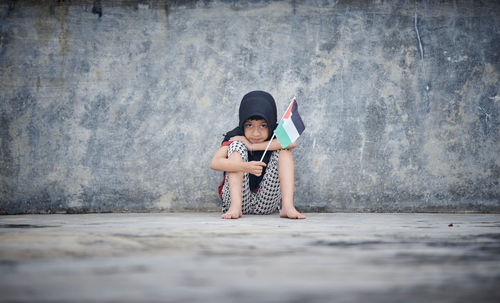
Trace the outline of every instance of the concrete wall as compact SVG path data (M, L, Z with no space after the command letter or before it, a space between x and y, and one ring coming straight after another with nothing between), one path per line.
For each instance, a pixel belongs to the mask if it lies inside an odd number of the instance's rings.
M280 115L295 92L307 128L294 152L296 164L296 204L300 210L310 211L500 211L500 2L494 1L122 1L0 1L0 213L169 210L220 210L216 189L223 176L207 167L225 132L236 125L239 101L246 92L256 89L269 90L276 98Z

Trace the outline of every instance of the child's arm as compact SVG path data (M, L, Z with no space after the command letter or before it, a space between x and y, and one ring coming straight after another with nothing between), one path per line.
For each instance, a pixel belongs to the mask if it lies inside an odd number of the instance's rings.
M259 176L261 175L263 166L266 166L265 162L255 161L246 162L242 161L237 161L227 158L228 146L221 146L216 152L210 162L210 168L215 170L229 172L247 172Z
M232 141L240 141L244 143L250 151L261 151L265 150L269 141L253 144L248 141L244 136L236 136L229 139ZM277 139L273 139L270 145L269 146L268 150L274 151L275 150L279 150L283 149L279 143ZM292 149L296 147L296 142L294 142L285 149Z

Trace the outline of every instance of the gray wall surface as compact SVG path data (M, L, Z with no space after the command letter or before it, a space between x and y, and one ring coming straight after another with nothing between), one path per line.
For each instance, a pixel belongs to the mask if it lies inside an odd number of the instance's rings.
M304 211L500 211L500 2L494 1L106 1L0 1L0 213L219 210L220 204L216 190L223 173L209 170L209 163L225 132L236 126L239 101L246 92L257 89L269 91L276 99L280 116L295 92L306 128L294 152L296 171L296 206Z

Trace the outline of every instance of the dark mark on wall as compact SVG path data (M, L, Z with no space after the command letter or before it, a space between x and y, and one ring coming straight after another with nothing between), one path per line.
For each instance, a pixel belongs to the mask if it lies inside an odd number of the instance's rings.
M170 12L169 3L167 2L165 2L164 7L165 14L167 18L168 21L168 17Z
M6 47L9 41L8 33L6 32L0 32L0 56L4 56L3 55L6 49L5 47Z
M100 0L97 0L96 2L95 0L92 9L92 13L97 14L99 17L100 19L102 16L102 5Z
M13 11L15 7L16 1L17 0L11 0L10 2L9 0L8 7L8 11L9 13Z

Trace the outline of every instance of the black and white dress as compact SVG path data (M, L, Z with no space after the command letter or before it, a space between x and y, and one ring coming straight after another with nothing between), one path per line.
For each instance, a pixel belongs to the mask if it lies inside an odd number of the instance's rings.
M278 171L278 164L279 150L272 152L261 182L260 182L258 187L253 192L250 188L249 173L243 173L242 194L242 214L270 214L278 211L281 205L281 192ZM241 156L244 162L248 162L248 150L245 144L240 141L233 141L229 146L227 158L236 150ZM222 201L222 211L225 212L229 209L230 203L230 196L228 176L226 172L223 182L221 191Z

